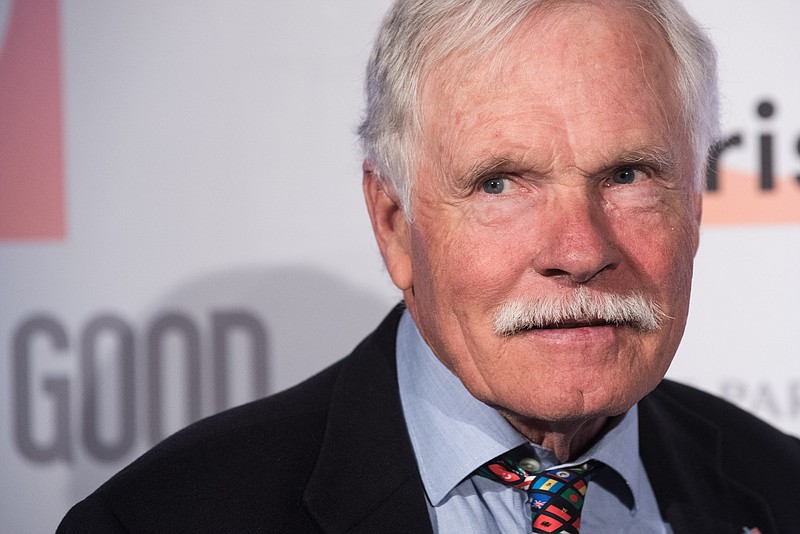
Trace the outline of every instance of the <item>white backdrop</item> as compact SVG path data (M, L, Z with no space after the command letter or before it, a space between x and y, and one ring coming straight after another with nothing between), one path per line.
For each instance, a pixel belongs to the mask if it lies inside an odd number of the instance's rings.
M107 2L100 0L0 0L0 430L0 533L51 532L66 509L159 438L199 416L292 385L348 352L400 298L383 271L360 194L360 162L354 131L360 117L362 73L373 35L389 0L202 0ZM709 193L689 326L670 375L727 397L791 433L800 435L800 282L800 124L799 3L794 0L691 0L688 8L708 26L719 47L722 72L724 133L740 140L722 154L718 192ZM762 160L772 165L773 189L761 192Z

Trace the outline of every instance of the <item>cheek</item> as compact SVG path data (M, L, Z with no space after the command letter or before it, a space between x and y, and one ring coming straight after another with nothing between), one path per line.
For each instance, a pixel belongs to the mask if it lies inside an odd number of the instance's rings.
M504 298L517 279L527 270L529 253L525 248L530 246L530 225L519 217L519 211L509 208L495 208L491 210L469 210L455 225L435 225L431 233L419 238L429 245L424 250L426 264L424 268L431 276L430 282L437 294L447 296L462 313L469 311L462 306L467 300L476 311L485 312L494 309Z
M696 249L698 234L696 225L689 218L673 210L670 215L663 213L654 213L637 218L628 218L634 223L619 226L617 234L619 239L628 263L646 289L648 288L659 301L665 313L681 321L687 310L693 270L694 253Z

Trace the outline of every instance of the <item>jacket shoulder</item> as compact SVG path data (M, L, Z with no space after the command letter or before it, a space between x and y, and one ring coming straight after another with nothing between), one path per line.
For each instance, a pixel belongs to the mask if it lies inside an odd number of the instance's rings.
M90 532L318 532L318 527L305 508L304 492L321 459L321 449L332 424L344 417L350 420L380 411L360 401L365 388L383 388L394 379L394 338L403 307L399 304L387 317L349 356L302 383L285 391L204 419L169 437L126 467L68 513L58 530L59 534ZM334 444L328 439L328 446L348 447L345 443ZM332 415L338 405L338 419ZM348 436L348 440L358 440L358 436Z
M118 473L70 511L59 528L59 533L86 532L160 532L253 531L253 525L261 524L266 528L276 527L276 521L284 521L299 533L304 531L301 525L309 520L301 504L304 486L315 464L327 419L327 402L341 366L341 362L289 390L216 414L191 425L164 440Z
M721 398L693 387L668 380L664 380L642 403L649 414L658 417L692 415L718 428L722 450L732 457L749 456L748 464L757 464L754 457L774 458L782 456L800 470L800 439L786 434L749 412Z
M688 487L699 482L704 491L722 496L719 505L727 507L725 514L738 517L744 525L759 525L767 531L788 532L800 523L800 494L793 489L793 480L800 478L800 439L784 433L751 414L722 399L694 388L669 381L665 381L639 403L640 452L660 504L674 500L686 493ZM707 481L698 481L698 477L709 477ZM767 528L773 520L775 528ZM668 509L662 508L662 513L669 513Z

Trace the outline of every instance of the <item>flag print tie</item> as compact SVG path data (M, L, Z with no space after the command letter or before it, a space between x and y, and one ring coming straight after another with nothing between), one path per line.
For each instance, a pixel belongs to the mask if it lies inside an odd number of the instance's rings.
M565 468L557 468L530 474L516 462L511 455L507 454L494 459L479 468L476 473L483 477L525 490L528 494L531 505L532 533L579 534L580 516L589 479L593 473L603 466L599 462L590 461L582 465Z

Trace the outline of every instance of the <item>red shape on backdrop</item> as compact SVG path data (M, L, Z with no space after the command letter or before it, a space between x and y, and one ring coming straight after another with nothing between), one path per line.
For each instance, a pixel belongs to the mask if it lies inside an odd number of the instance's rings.
M61 56L58 0L14 0L11 5L5 32L0 47L0 239L51 239L65 237L65 194L61 76Z

